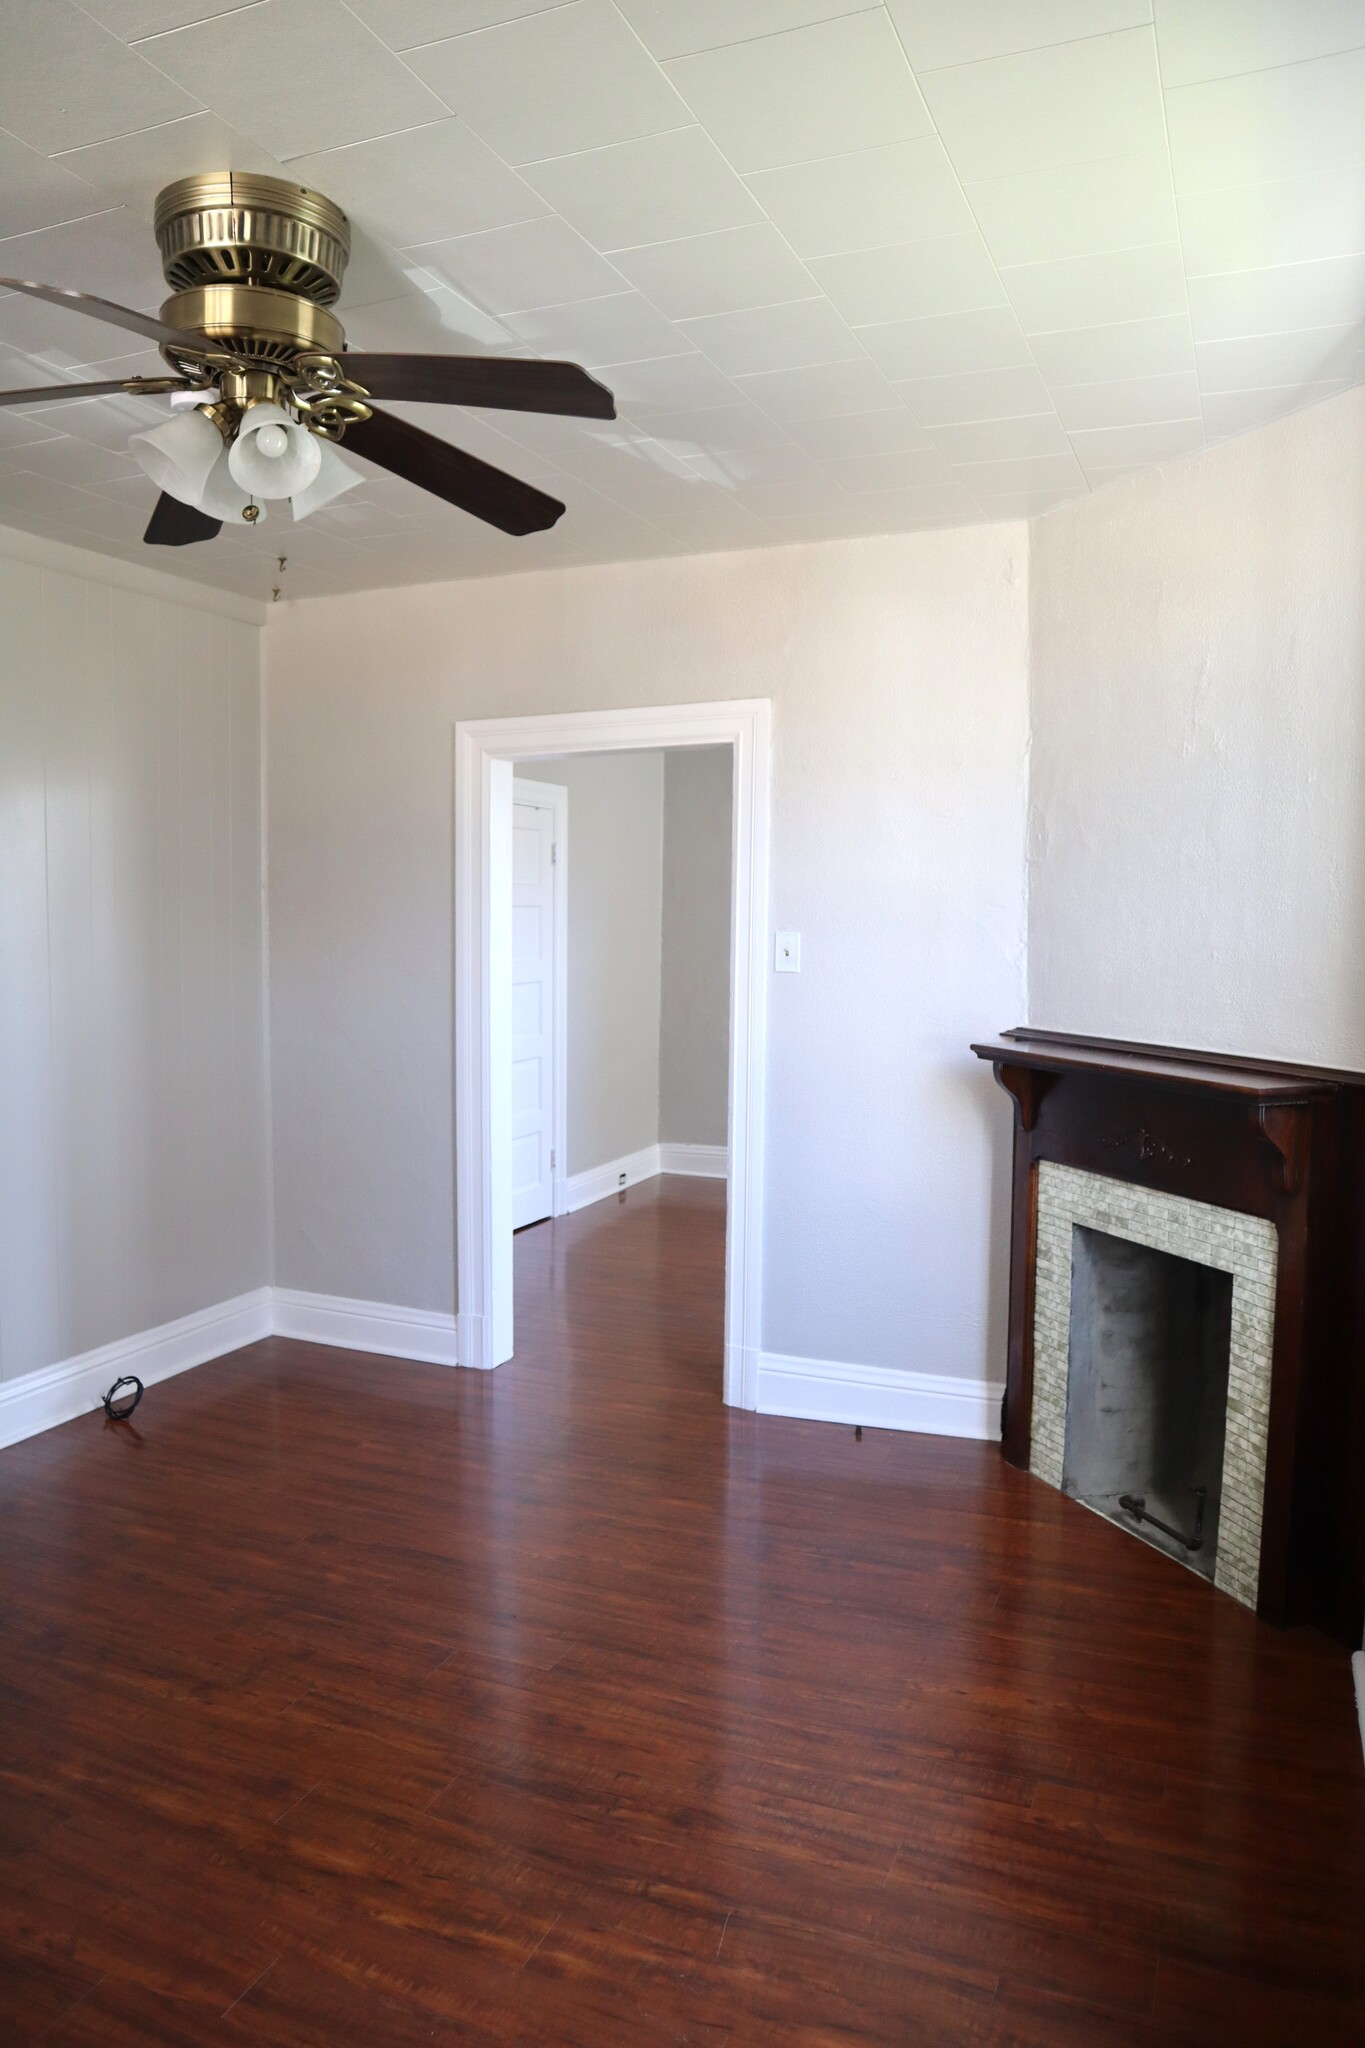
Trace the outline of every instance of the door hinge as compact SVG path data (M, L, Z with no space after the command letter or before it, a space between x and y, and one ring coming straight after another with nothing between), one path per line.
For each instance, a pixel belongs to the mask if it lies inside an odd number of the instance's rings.
M551 850L551 865L557 865L557 843L552 841Z
M550 1169L553 1174L556 1168L556 1152L552 1149L550 1153Z

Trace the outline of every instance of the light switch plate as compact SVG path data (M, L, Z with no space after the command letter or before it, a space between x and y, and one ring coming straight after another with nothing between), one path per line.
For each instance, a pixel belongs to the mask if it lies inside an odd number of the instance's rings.
M779 931L775 935L774 969L778 972L800 973L801 969L801 933Z

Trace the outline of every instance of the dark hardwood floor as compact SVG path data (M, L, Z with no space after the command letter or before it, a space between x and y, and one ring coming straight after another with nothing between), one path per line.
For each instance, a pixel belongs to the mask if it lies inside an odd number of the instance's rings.
M518 1358L494 1375L444 1371L274 1340L150 1390L131 1430L87 1418L1 1455L0 2042L174 2048L210 2042L292 2048L513 2048L832 2048L836 2046L1326 2048L1365 2041L1365 1783L1345 1655L1322 1638L1275 1633L1172 1563L1003 1463L996 1447L738 1415L719 1403L723 1189L664 1179L517 1240Z

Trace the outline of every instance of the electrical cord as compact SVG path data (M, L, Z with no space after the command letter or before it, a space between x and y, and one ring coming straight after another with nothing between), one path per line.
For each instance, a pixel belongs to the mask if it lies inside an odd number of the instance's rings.
M129 1420L141 1399L144 1390L142 1382L134 1375L120 1377L103 1396L103 1407L108 1418L116 1422ZM125 1395L120 1406L115 1406L123 1389L134 1389L130 1400Z

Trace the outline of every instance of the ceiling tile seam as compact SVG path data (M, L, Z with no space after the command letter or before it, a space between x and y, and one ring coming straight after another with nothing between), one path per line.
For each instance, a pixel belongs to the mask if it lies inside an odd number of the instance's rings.
M1027 270L1033 271L1058 270L1069 264L1088 262L1107 257L1129 256L1149 250L1164 249L1171 245L1171 238L1165 237L1160 239L1126 243L1116 247L1089 250L1066 256L995 265L1001 278L1016 271ZM1138 317L1174 317L1169 315L1139 315ZM1184 274L1184 260L1182 251L1182 278Z
M408 61L408 53L397 51L387 44L370 23L356 13L346 0L338 0L341 7L364 32L372 38L381 50L398 62L418 87L426 90L443 105L447 107L452 116L456 118L463 118L446 97L433 85L419 76ZM540 11L547 12L560 11L554 7ZM486 137L481 137L487 147L492 148ZM378 140L383 138L375 136L363 140ZM564 4L571 4L571 0L564 0ZM398 134L407 131L391 131ZM521 18L535 18L530 16Z
M781 36L801 33L805 28L826 26L830 21L852 19L862 14L885 12L884 0L863 0L863 3L815 21L733 38L720 42L704 44L693 50L681 51L668 58L661 58L649 53L660 66L687 61L692 57L711 54L717 51L749 46L775 40ZM621 16L638 40L644 40L627 17ZM612 0L613 9L620 16L621 11L616 0Z
M1154 15L1152 28L1167 165L1176 220L1185 302L1185 316L1192 359L1195 365L1196 387L1199 399L1201 429L1207 442L1207 424L1203 412L1203 390L1199 374L1188 285L1190 275L1186 253L1184 227L1170 138L1166 88L1163 84L1160 36Z
M263 6L271 4L271 0L241 0L241 4L220 12L198 17L191 21L179 23L168 29L153 30L142 36L130 38L118 37L128 49L137 49L149 42L159 41L184 31L227 19L236 14L256 11ZM74 0L74 4L91 19L96 19L82 4L82 0ZM117 31L109 30L109 33L117 35ZM98 24L107 28L107 24Z
M551 4L531 7L526 12L507 16L501 20L484 23L443 36L399 48L385 42L385 47L398 57L410 57L442 46L471 41L475 37L491 34L514 23L538 19L542 16L565 11L568 7L581 4L581 0L551 0ZM341 0L341 4L352 12L347 0Z
M125 44L130 51L141 54L147 45L166 41L173 37L214 22L230 21L235 15L258 11L261 7L274 4L274 0L249 0L247 5L233 8L227 13L201 17L195 22L183 23L172 29L160 31ZM397 61L418 86L426 91L453 116L457 113L436 89L417 77L408 64L381 39L371 26L354 13L344 0L335 1L383 56ZM192 98L197 97L169 74L149 56L143 59L160 75ZM410 132L400 129L369 136L351 138L351 143L333 146L338 147L357 146L362 143L384 139L387 135ZM216 109L203 102L198 102L200 111L210 113L222 120ZM259 147L264 147L255 135L248 137ZM433 122L415 124L419 126L438 125ZM297 156L323 152L297 152ZM117 140L123 137L108 137L101 140ZM145 133L149 130L136 130L131 133Z
M981 240L1001 288L1006 293L1006 301L1017 322L1018 317L1005 286L1001 270L983 230L977 211L967 191L966 186L946 141L938 130L937 123L928 104L927 99L921 94L932 125L931 131L938 140L964 203ZM1033 353L1031 338L1024 333L1020 322L1020 330L1029 359L1028 364L1018 367L1031 367L1051 399L1052 387L1042 371ZM918 77L912 64L898 22L888 11L888 19L918 88ZM902 401L924 431L928 431L923 420L915 412L908 399ZM1065 432L1053 398L1053 416L1057 421L1057 426ZM960 67L940 67L944 68L962 68ZM913 379L901 381L918 381Z
M232 14L255 14L264 6L270 6L273 0L244 0L244 4L230 8L223 14L201 14L192 20L179 20L174 29L149 29L146 35L136 35L126 40L121 37L124 49L141 49L144 43L163 43L169 35L184 35L185 29L206 29L211 20L231 20ZM83 15L87 8L80 8ZM76 0L76 6L80 6L80 0Z
M608 149L628 147L638 142L655 140L664 135L679 134L695 129L707 137L736 177L740 176L703 123L694 117L673 127L649 131L647 135L627 138L622 141L593 144L581 149L558 152L545 158L528 158L513 164L507 159L502 159L518 174L552 164L572 161L581 157L599 154ZM566 0L566 4L578 4L578 0ZM458 116L468 121L469 116Z
M798 163L824 161L820 158L795 159L789 162L767 164L754 168L747 174L740 170L716 137L712 136L706 122L696 111L680 85L669 74L670 66L690 61L692 55L705 55L705 51L665 61L651 59L663 74L671 89L693 116L693 124L702 128L733 174L747 185L747 176L757 176L764 172L795 168ZM878 6L859 10L847 17L832 17L831 19L861 19L864 14L882 13L887 20L905 63L910 80L931 124L931 133L938 132L931 113L919 90L914 70L894 21L885 9L884 0L878 0ZM779 36L800 33L800 28L776 31L764 36L747 39L745 44L717 45L721 49L739 47L774 40ZM831 153L835 155L857 154L845 151ZM620 15L614 0L610 0L614 11ZM825 26L823 22L803 26ZM902 137L901 140L914 140L916 137ZM639 41L638 33L631 29ZM752 195L757 201L757 194Z
M1146 21L1131 23L1119 28L1100 30L1088 35L1063 37L1054 41L1031 44L1021 49L1001 52L990 56L963 59L954 64L925 67L911 67L917 79L971 68L977 65L1004 63L1021 57L1028 57L1047 50L1066 48L1079 44L1112 41L1119 37L1155 29L1154 15L1149 15Z
M538 304L505 308L500 313L487 306L465 284L447 287L491 320L498 322L534 312L548 311L563 306L591 304L638 290L603 251L599 250L555 209L547 213L529 216L523 221L502 223L496 228L470 231L467 235L439 237L425 243L394 245L400 254L418 257L425 250L448 246L453 242L478 240L481 236L499 234L511 228L533 225L546 220L558 221L581 239L589 249L613 270L619 282L621 290L593 293L572 300L553 299ZM661 318L667 318L656 305Z
M1219 73L1206 78L1194 79L1162 86L1163 95L1199 91L1211 85L1227 83L1240 78L1261 77L1274 73L1300 69L1308 65L1330 63L1337 59L1354 55L1365 49L1365 41L1350 44L1341 49L1293 59L1287 59L1280 63L1252 67L1247 71Z
M1188 272L1188 280L1202 282L1225 277L1248 277L1315 268L1334 263L1365 263L1365 248L1326 256L1310 257L1297 257L1274 263L1238 266L1224 270ZM1348 325L1352 323L1343 321L1323 324ZM1298 330L1286 329L1281 331L1290 332Z
M76 226L114 214L130 212L129 208L123 205L98 207L90 213L68 218L6 236L0 237L0 250L11 242L27 240L35 235L51 233L63 228ZM7 290L0 293L0 300L18 297L17 293Z
M155 122L144 128L131 130L117 137L105 138L105 141L134 141L141 136L154 134L201 119L207 114L210 118L221 119L211 108L206 106L194 111L173 117L169 121ZM59 164L68 156L86 154L92 149L105 146L102 142L94 144L80 144L47 154L46 161ZM69 175L80 177L81 173L73 171ZM65 225L59 222L52 225Z

